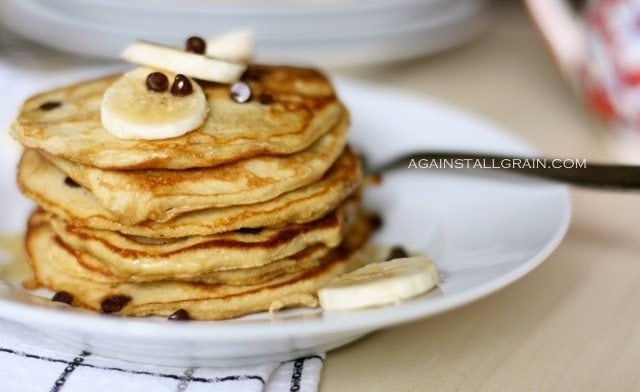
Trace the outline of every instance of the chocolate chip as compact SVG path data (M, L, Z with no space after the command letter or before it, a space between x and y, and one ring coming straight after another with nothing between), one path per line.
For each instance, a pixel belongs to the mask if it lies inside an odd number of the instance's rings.
M186 51L198 54L204 54L206 49L206 42L201 38L197 36L192 36L187 39L186 44Z
M55 294L51 300L55 302L59 302L67 304L71 304L74 298L73 295L66 291L60 291L56 293Z
M390 250L386 260L387 261L394 259L400 258L404 258L409 257L409 255L403 247L399 246L394 246Z
M168 318L168 320L177 321L181 321L190 320L190 316L188 312L184 309L180 309L172 313Z
M250 89L249 85L243 82L235 82L230 88L230 95L233 100L238 103L243 103L247 102L251 99L252 93L251 89Z
M249 81L254 81L258 82L261 81L262 77L262 73L263 72L258 69L254 68L248 68L244 73L241 78L242 80Z
M274 102L274 96L268 93L263 92L259 94L258 99L258 100L261 104L266 105L270 104Z
M131 297L124 295L114 295L106 298L102 301L101 305L101 309L103 313L112 313L117 312L123 309L132 299Z
M373 230L378 230L382 227L384 223L383 219L381 215L377 213L375 213L370 215L369 220L370 218L370 223L372 226Z
M70 186L68 187L76 188L81 186L76 182L76 181L71 178L67 176L64 181L65 185Z
M193 88L191 82L185 75L181 74L177 74L173 83L171 87L171 94L175 96L187 96L193 92Z
M146 81L146 85L148 90L156 92L163 92L167 90L169 86L169 80L167 76L161 72L152 72L147 76Z
M59 107L63 104L62 103L58 101L48 101L43 103L38 107L42 110L48 111Z
M258 234L262 232L263 228L241 228L237 230L239 231L238 232L245 234Z

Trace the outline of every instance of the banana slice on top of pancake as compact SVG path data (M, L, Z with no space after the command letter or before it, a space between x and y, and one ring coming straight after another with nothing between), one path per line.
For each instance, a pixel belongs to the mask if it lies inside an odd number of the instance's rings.
M142 41L136 41L127 47L121 54L121 58L135 64L152 67L176 73L184 74L192 77L208 81L229 84L238 81L248 66L243 63L229 61L219 58L210 57L209 55L189 52L176 48L159 44Z
M208 56L234 62L249 63L252 59L255 47L255 39L253 33L249 30L239 30L212 37L206 40L205 53Z
M179 137L201 126L206 118L208 109L207 100L200 86L190 78L197 78L211 82L230 83L237 82L247 67L246 63L232 60L240 57L246 62L253 50L252 37L245 33L238 33L212 41L209 50L205 52L206 42L198 37L191 37L187 42L187 51L172 47L143 41L134 42L122 52L121 57L126 60L145 67L126 73L105 92L101 108L101 119L103 127L111 134L122 139L132 139L149 140ZM222 57L216 58L209 55L219 53ZM228 49L237 46L236 50Z
M207 100L200 86L183 75L176 75L161 73L149 68L138 68L125 74L111 85L104 93L101 106L101 119L103 127L111 134L122 139L142 139L146 140L171 138L180 136L199 127L205 120L208 110ZM170 79L174 80L173 85L169 87Z

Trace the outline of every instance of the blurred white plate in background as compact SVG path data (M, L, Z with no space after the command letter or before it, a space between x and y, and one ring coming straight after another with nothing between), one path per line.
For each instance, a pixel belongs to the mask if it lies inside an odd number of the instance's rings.
M166 0L162 1L52 0L2 0L0 4L0 22L15 33L45 45L81 55L114 59L128 43L136 39L144 39L182 46L187 36L196 35L208 36L239 28L255 30L258 41L258 60L266 62L285 62L323 66L363 65L411 58L452 47L474 37L486 27L490 18L489 0L354 0L301 3L275 1L221 2Z

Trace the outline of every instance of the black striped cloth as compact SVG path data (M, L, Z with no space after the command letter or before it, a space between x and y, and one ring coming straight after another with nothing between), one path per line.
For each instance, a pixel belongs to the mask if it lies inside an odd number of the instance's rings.
M324 355L316 355L285 362L272 362L254 366L235 368L179 368L142 365L98 356L88 351L76 350L45 337L30 328L0 318L0 392L77 392L96 391L100 392L145 391L183 391L254 392L317 391Z

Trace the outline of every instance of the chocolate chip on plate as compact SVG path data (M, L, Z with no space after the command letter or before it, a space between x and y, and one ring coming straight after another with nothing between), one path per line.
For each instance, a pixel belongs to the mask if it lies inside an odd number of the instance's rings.
M373 230L378 230L383 226L384 222L382 216L378 213L372 213L369 217Z
M160 72L152 72L147 76L146 81L146 85L148 90L156 92L163 92L167 90L169 86L169 79L164 73Z
M103 313L112 313L117 312L123 309L132 299L130 296L122 295L114 295L106 298L102 301L101 305L101 309Z
M51 300L55 302L59 302L67 304L71 304L74 298L73 295L66 291L60 291L56 293L55 294Z
M405 249L403 247L399 246L395 246L390 249L390 250L388 255L386 259L388 261L393 259L410 257L409 256L409 255Z
M233 100L238 103L244 103L248 102L251 98L252 94L250 87L247 83L241 82L235 82L230 88L230 95Z
M190 320L190 316L188 312L184 309L180 309L172 313L168 318L168 320L175 321L181 321Z
M171 94L175 96L187 96L193 92L193 87L190 80L186 76L182 74L177 74L171 87Z
M201 37L195 36L191 36L193 37L189 37L186 41L185 48L186 46L186 51L198 54L204 54L206 49L206 43Z
M43 103L38 107L42 110L48 111L60 107L62 104L62 102L58 101L48 101Z

